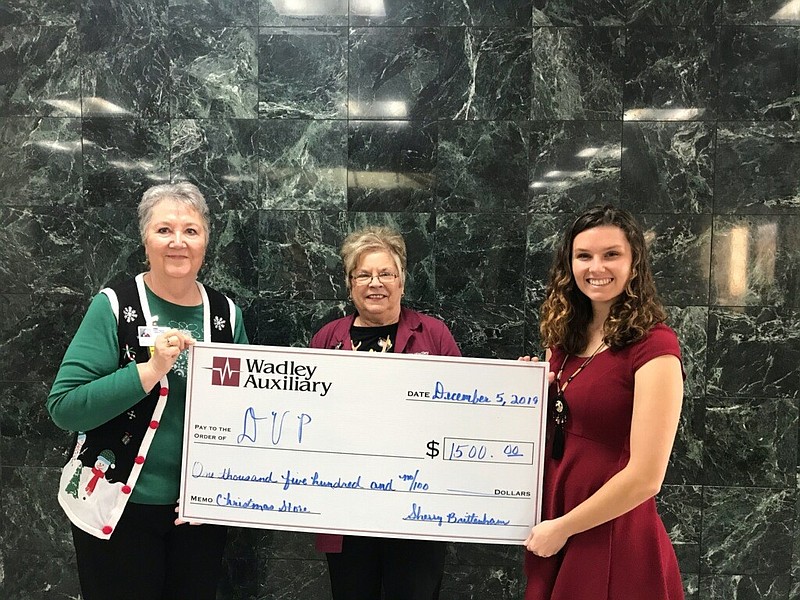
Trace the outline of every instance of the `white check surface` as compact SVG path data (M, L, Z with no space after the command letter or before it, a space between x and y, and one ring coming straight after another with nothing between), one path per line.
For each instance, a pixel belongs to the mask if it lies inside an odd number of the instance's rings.
M188 521L297 531L487 543L520 543L540 517L542 469L547 407L547 363L291 348L197 343L191 351L187 387L180 517Z

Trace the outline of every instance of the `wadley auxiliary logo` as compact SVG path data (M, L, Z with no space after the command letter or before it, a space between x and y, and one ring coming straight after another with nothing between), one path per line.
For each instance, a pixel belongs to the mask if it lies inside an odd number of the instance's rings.
M329 381L321 381L314 378L318 366L302 364L294 360L286 360L275 362L262 359L244 359L244 366L240 358L213 356L212 360L211 373L211 384L217 386L227 386L273 390L293 392L313 392L325 397L333 384ZM242 369L243 365L245 373L242 378Z
M223 386L229 386L238 387L240 383L240 371L241 359L237 358L221 357L213 357L212 368L212 385Z

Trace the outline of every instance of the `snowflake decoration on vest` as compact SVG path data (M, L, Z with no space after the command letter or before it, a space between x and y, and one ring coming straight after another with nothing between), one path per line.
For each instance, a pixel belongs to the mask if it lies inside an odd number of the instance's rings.
M213 319L213 325L216 329L220 331L223 330L226 325L226 320L216 315Z
M123 311L123 317L127 323L130 323L137 319L138 315L137 311L131 306L127 306Z
M124 358L130 362L134 362L135 361L136 353L134 349L132 348L127 344L125 344L124 351Z

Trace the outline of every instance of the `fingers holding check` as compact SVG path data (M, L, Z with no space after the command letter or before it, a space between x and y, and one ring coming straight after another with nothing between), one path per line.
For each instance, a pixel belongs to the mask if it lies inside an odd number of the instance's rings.
M151 349L151 355L148 361L137 365L143 389L147 391L151 390L155 384L171 370L181 352L196 342L189 333L175 329L171 329L157 336Z
M530 362L540 362L540 357L526 355L518 357L517 361ZM548 374L548 383L552 384L555 379L555 374L551 370Z

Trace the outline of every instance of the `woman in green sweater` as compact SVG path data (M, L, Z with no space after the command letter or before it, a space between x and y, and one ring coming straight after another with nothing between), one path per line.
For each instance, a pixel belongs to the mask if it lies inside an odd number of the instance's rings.
M247 343L240 309L224 295L199 283L196 278L203 261L209 237L208 207L200 191L190 183L158 185L146 191L138 207L140 231L150 270L115 287L102 290L93 300L64 357L46 404L57 426L76 432L76 443L70 460L64 468L59 488L59 502L71 521L82 593L85 600L214 599L227 530L213 525L181 526L174 520L180 480L188 349L196 340L232 343Z

